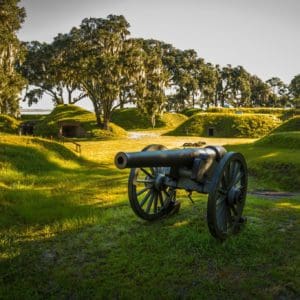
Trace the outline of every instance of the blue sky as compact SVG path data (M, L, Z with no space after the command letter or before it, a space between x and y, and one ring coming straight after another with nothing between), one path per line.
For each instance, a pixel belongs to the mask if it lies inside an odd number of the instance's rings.
M183 1L171 0L87 0L83 1L79 0L22 0L21 5L25 7L27 14L26 21L18 34L20 39L27 40L51 41L58 32L67 32L74 26L78 26L84 17L100 17L104 18L109 14L123 14L131 25L130 31L133 37L153 38L165 41L181 49L195 49L199 56L212 63L223 65L230 64L244 66L250 73L255 74L265 80L275 76L279 77L287 83L296 75L300 73L300 0L187 0Z

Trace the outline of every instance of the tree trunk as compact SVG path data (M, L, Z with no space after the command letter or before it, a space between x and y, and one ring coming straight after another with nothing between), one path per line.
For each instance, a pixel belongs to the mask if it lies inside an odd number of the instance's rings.
M109 130L109 125L111 114L111 109L108 107L104 107L103 110L103 129L105 130Z
M152 128L154 128L156 124L156 121L155 114L151 116L151 120Z
M121 92L119 97L120 105L120 109L123 109L124 107L124 101L125 103L124 99L124 95L123 92Z
M73 104L72 99L72 91L73 90L67 89L68 93L68 104Z
M97 126L98 127L102 128L103 124L101 120L101 111L97 104L93 101L92 100L93 104L95 113Z
M105 130L109 130L109 119L105 118L104 119L102 128Z

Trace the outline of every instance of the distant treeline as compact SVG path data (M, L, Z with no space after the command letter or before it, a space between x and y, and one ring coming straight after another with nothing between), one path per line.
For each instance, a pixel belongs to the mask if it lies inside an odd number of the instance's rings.
M205 108L213 106L254 107L277 107L296 106L300 96L300 73L288 85L275 76L265 82L255 75L251 74L241 66L221 66L208 63L193 50L181 50L162 41L130 38L129 24L123 16L110 15L106 18L85 18L79 27L74 27L67 33L59 33L50 44L36 41L20 43L14 34L20 27L25 15L24 10L17 7L18 0L11 1L7 0L1 2L0 14L4 14L9 7L9 17L5 22L16 24L7 34L14 38L5 38L5 31L0 32L1 37L5 42L0 49L0 76L7 77L8 84L0 84L0 113L15 113L18 108L18 95L23 87L26 91L24 98L30 105L41 100L45 94L49 95L55 104L67 103L73 104L87 97L93 104L98 125L107 129L113 110L132 103L143 113L148 115L154 126L156 117L166 111L182 111L183 109L196 107ZM19 80L9 80L7 70L7 61L3 57L9 57L10 70ZM10 52L11 44L15 50Z

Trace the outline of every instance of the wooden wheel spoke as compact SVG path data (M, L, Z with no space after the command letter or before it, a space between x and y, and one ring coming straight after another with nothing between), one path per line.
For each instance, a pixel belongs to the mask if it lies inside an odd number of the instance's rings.
M233 205L231 206L230 207L231 211L233 212L236 217L238 215L238 213L234 205Z
M153 177L156 173L157 175L157 168L153 167L151 167L150 169L151 171Z
M223 195L217 199L216 202L216 207L218 207L222 205L225 200L226 196L224 195Z
M157 213L157 209L158 199L158 192L155 192L154 203L154 210L153 208L154 213Z
M217 222L220 226L221 229L225 232L226 232L227 226L227 208L225 203L222 203L224 204L220 207L219 208L216 213L217 213Z
M153 174L150 174L146 169L142 168L139 169L149 177L152 178L154 178Z
M156 192L152 191L150 198L147 205L146 212L147 213L149 213L152 205L155 194L155 193Z
M239 174L237 173L241 170L241 166L239 162L237 162L236 161L234 170L233 174L233 178L234 178Z
M170 198L170 194L165 190L163 190L163 191L167 198Z
M158 194L159 199L161 207L165 206L164 205L163 196L162 197L162 193L161 190Z
M137 196L139 196L151 188L147 187L146 187L144 188L138 192L137 191Z
M242 172L241 172L237 173L237 174L233 179L231 186L232 187L236 185L241 179L243 175Z
M142 208L143 206L147 201L150 196L151 192L151 191L150 189L140 203L140 207Z
M152 179L137 179L136 182L141 183L152 183L155 181Z

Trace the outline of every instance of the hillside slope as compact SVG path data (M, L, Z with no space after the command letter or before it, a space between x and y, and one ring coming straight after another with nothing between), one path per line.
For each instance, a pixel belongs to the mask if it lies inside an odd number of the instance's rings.
M183 136L199 136L230 137L247 137L251 138L260 137L265 135L278 126L281 122L278 118L273 115L261 114L244 114L240 115L236 114L214 113L200 113L193 116L169 133L166 135Z
M93 113L86 110L80 107L73 105L58 105L51 113L44 118L42 120L36 127L34 133L40 136L51 136L55 137L58 135L59 127L59 122L80 122L81 125L90 137L111 137L126 136L126 131L120 127L110 122L110 131L100 129L96 125L95 116Z
M300 132L283 132L269 135L252 144L236 145L230 145L226 146L226 150L241 152L246 158L248 164L249 174L256 179L255 188L266 188L271 190L300 191Z
M279 126L273 130L274 133L281 132L300 131L300 116L296 116L286 121Z
M152 129L151 123L148 117L142 114L140 114L136 108L127 108L125 109L120 109L113 112L112 118L112 122L127 130L151 129ZM161 118L157 119L155 128L174 128L178 126L182 123L187 120L187 117L184 115L176 113L164 113Z

